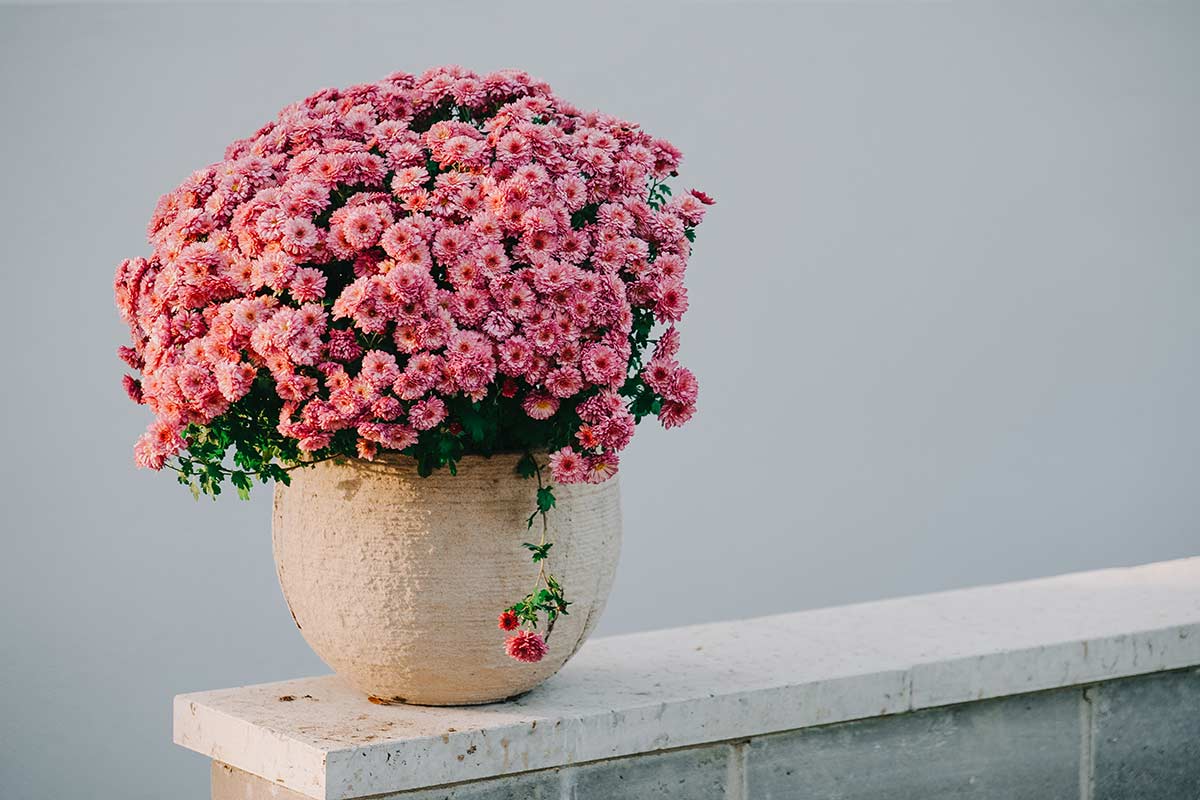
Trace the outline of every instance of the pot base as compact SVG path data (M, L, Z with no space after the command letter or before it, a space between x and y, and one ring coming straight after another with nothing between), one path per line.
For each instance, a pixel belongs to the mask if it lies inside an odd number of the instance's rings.
M530 689L511 696L498 699L467 702L416 702L398 697L387 699L381 698L374 695L367 695L368 701L373 704L387 706L408 706L433 708L479 706L494 704L501 704L516 700L525 696L534 690Z

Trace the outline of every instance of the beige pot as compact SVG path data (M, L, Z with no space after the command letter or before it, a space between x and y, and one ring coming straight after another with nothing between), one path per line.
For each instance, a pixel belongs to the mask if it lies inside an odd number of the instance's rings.
M383 455L374 462L343 458L292 472L291 486L276 485L273 522L274 550L280 584L297 625L311 648L343 678L377 700L433 705L479 704L509 698L530 690L557 672L591 632L605 605L617 563L622 535L617 479L597 485L554 486L558 505L549 512L550 572L561 581L570 609L555 624L545 659L532 665L511 659L503 649L507 634L497 627L498 614L532 590L538 569L521 543L540 540L539 523L527 531L526 520L535 507L536 480L520 478L514 471L519 455L505 454L488 459L472 456L460 460L457 476L443 470L421 479L411 458Z

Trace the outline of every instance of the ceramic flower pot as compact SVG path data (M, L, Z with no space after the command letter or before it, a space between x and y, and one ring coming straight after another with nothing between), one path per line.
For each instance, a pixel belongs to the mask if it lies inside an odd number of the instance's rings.
M589 636L605 605L617 563L622 531L617 479L594 485L556 485L557 506L549 512L550 568L568 590L569 612L556 621L545 657L537 663L520 663L505 653L506 633L498 628L497 615L532 589L539 571L521 542L539 540L541 531L526 529L526 520L535 507L536 481L516 475L517 455L462 458L454 476L444 469L422 479L412 458L385 455L372 462L343 458L292 472L291 486L276 485L273 521L274 550L280 584L297 625L311 648L344 679L377 700L432 705L479 704L507 699L526 692L556 673Z

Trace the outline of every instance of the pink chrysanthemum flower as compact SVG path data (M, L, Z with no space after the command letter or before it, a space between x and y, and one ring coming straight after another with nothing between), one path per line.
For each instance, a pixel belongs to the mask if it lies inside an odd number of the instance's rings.
M297 269L288 288L293 298L298 302L305 303L314 302L324 297L327 278L320 270L312 268Z
M604 345L598 344L589 346L583 351L582 366L584 376L592 383L603 386L610 386L619 384L624 381L626 367L625 363L619 361L613 349Z
M680 336L677 328L673 325L665 330L659 337L654 350L654 359L659 360L669 360L674 358L678 354L680 343Z
M138 404L144 404L144 393L142 387L141 382L129 375L123 375L123 386L129 398Z
M522 406L528 416L536 420L542 420L549 419L558 410L559 402L557 398L545 393L532 393L523 401Z
M617 473L619 466L619 457L614 453L605 453L588 458L587 481L591 483L601 483L607 480Z
M390 384L399 376L400 372L395 356L384 351L372 350L363 356L360 374L368 380L372 386L381 387Z
M671 280L658 287L655 293L656 302L654 307L655 313L659 318L673 322L679 321L688 307L687 293L681 282L675 280Z
M567 484L585 482L587 475L587 464L581 455L567 446L549 455L549 461L553 477L556 482Z
M349 209L339 225L340 231L346 242L350 244L354 250L361 251L373 246L378 242L383 223L378 212L372 208L364 206Z
M534 663L543 659L549 648L540 634L532 631L520 631L506 639L505 649L508 655L516 660L529 663Z
M551 394L559 398L568 398L578 393L583 388L583 379L579 371L573 367L566 366L553 371L546 376L544 384Z
M316 452L328 446L332 439L331 434L323 433L319 434L314 434L301 438L298 443L299 448L306 452Z
M415 403L410 409L408 416L410 424L418 431L428 430L435 427L446 418L446 405L440 398L432 397Z
M684 405L694 405L698 396L698 383L694 375L690 370L680 367L675 372L669 384L662 393L668 399Z
M695 406L682 404L674 402L668 401L663 403L662 407L658 415L658 418L664 427L668 429L680 426L690 420L695 412Z
M288 219L281 227L281 243L285 251L292 255L300 255L305 254L315 246L319 240L318 232L311 221L302 217L295 217Z
M334 330L329 332L329 340L327 346L328 357L341 361L349 362L359 358L362 353L362 349L357 342L357 337L352 330Z
M627 411L623 411L596 425L594 431L601 444L607 451L618 452L624 449L632 439L635 429L635 417Z
M644 382L659 394L665 394L672 386L675 374L679 366L672 360L660 359L656 357L649 362L643 369L641 375Z
M375 442L360 438L357 442L357 451L358 457L368 461L373 461L377 453L378 446Z

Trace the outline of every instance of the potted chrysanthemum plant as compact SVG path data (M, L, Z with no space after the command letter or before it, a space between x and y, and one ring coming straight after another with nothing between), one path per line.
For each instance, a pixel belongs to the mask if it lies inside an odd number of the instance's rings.
M315 94L294 105L159 200L148 229L153 255L123 261L115 281L117 305L133 336L119 354L136 373L123 379L129 396L156 416L133 450L139 466L172 470L196 494L217 495L227 483L245 497L255 481L275 482L274 543L279 579L297 625L313 649L338 673L378 701L453 704L488 702L522 693L556 672L588 636L606 600L618 556L621 527L616 472L638 421L654 415L668 428L685 423L694 413L698 383L678 361L678 324L688 305L684 274L695 231L712 199L699 191L673 193L667 184L681 160L677 148L612 115L577 110L524 72L504 71L482 76L453 66Z

